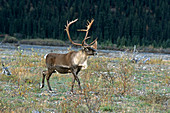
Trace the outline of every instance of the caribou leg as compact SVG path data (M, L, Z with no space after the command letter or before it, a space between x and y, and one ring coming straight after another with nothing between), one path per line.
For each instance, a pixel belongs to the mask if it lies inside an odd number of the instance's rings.
M81 91L82 92L81 86L80 85L80 81L77 75L76 76L76 81L78 82L79 88Z
M80 67L78 67L76 74L76 81L78 82L79 88L81 91L82 92L81 86L80 85L80 81L78 77L79 76L77 76L80 71L82 67L81 65Z
M48 72L46 76L47 84L50 92L51 91L52 91L49 81L49 80L51 76L54 71L53 71L49 69L48 68Z
M45 87L44 86L44 82L47 71L43 71L43 74L42 83L40 87L41 88Z
M71 72L73 75L73 79L72 83L71 92L73 92L73 91L75 80L78 82L79 88L82 92L82 90L80 85L80 81L77 75L78 75L78 74L81 69L81 67L77 67L79 68L73 68L71 71Z
M73 77L71 89L72 94L73 93L73 89L75 81L75 77ZM74 76L74 75L73 74L73 76Z

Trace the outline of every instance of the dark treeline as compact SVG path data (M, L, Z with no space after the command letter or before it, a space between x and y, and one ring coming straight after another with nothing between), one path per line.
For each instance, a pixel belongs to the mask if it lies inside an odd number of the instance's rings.
M23 34L24 38L51 38L64 40L68 40L64 27L67 20L72 20L77 18L80 20L73 25L70 30L71 34L74 40L82 40L85 34L76 31L76 29L84 28L86 24L86 20L95 19L92 28L90 32L91 38L90 42L98 36L98 43L107 45L116 44L119 46L131 46L135 45L146 46L151 45L155 47L170 47L170 0L0 0L0 34L8 34L13 35L17 33Z

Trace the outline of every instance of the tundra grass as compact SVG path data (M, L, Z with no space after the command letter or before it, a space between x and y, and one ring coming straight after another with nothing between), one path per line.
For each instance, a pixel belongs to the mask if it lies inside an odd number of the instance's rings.
M144 64L139 62L140 63L134 63L130 61L128 57L125 56L120 58L110 58L105 56L101 57L90 57L88 63L89 67L85 70L82 70L79 74L81 84L83 91L80 93L76 82L74 89L74 94L70 93L72 78L72 74L60 74L56 73L51 76L50 81L53 92L49 92L47 85L45 80L45 87L42 89L38 89L42 79L42 71L47 69L45 67L45 62L42 54L38 54L34 51L30 54L26 54L26 52L18 50L13 52L13 54L4 54L2 59L6 66L10 66L9 68L12 74L11 76L0 74L0 112L166 112L170 112L168 105L170 96L169 82L170 76L169 78L170 71L168 66L170 65L170 61L168 60L165 61L160 59L152 59Z

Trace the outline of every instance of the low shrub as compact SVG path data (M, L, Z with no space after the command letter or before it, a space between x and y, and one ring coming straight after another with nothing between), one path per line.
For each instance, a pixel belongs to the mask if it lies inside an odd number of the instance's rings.
M58 40L54 39L56 40L52 39L23 39L25 40L21 40L20 43L23 44L37 45L41 45L54 46L58 46L56 45L63 46L67 44L65 42L61 40Z
M18 42L17 38L7 35L6 35L4 39L3 38L2 43L18 43Z

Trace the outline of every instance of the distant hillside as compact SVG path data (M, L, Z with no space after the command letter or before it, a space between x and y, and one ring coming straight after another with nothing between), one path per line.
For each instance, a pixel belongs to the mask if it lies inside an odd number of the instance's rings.
M151 45L154 47L161 47L165 48L170 47L170 2L167 0L109 0L0 0L0 34L8 34L12 36L16 35L15 36L19 39L23 39L42 38L53 38L63 40L63 41L68 40L66 34L64 30L64 26L67 20L71 21L72 20L78 18L79 20L75 25L71 26L71 35L74 40L82 40L85 34L79 32L78 33L76 29L84 28L86 24L86 20L95 19L95 20L90 33L91 38L89 42L98 37L99 44L109 45L116 44L121 47L122 46L134 46L132 45L147 46Z

